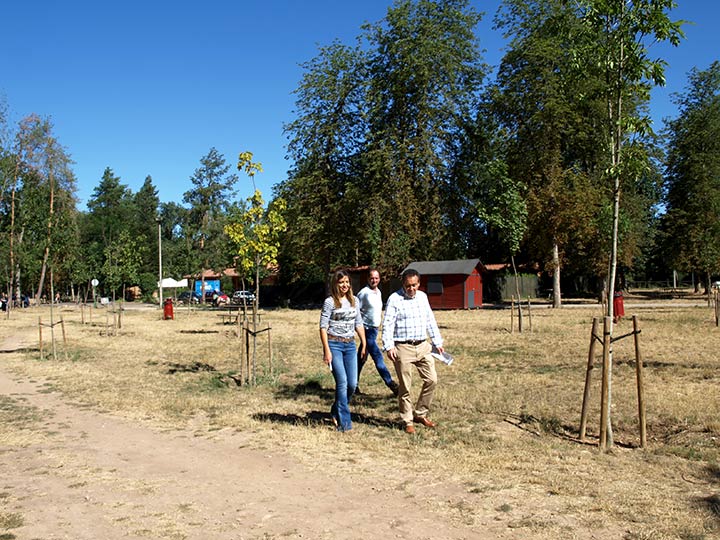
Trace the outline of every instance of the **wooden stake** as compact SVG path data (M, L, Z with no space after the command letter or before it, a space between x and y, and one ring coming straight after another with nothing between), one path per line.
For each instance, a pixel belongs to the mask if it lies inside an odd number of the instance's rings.
M43 360L44 358L43 340L42 331L42 321L40 317L38 317L39 337L39 341L40 359Z
M269 372L271 375L273 370L272 359L272 355L271 334L271 328L269 325L267 329L268 339L268 350L269 368Z
M511 334L514 332L514 308L515 310L514 301L514 296L511 296L511 330L510 328Z
M639 322L637 316L633 315L633 323L636 359L636 373L638 400L638 407L641 445L642 449L646 447L646 421L644 395L643 370L643 360L640 345L639 334L640 336Z
M250 337L249 335L250 331L248 325L249 323L244 324L245 346L245 350L246 368L247 380L250 385L251 382L250 356Z
M62 331L63 341L64 346L67 346L66 331L65 332L64 318L61 317L60 320L61 327Z
M599 446L601 451L607 450L608 438L609 408L609 381L610 359L611 336L610 331L610 325L611 319L607 316L603 318L603 368L602 375L601 398L600 438Z
M594 367L594 357L597 338L597 333L598 319L593 317L593 321L590 340L590 344L587 363L585 383L582 406L579 435L580 441L585 441L586 434L587 418L591 387L591 374Z
M517 307L518 311L518 329L519 333L523 333L524 326L523 322L522 305L522 301L520 297L518 297Z
M532 324L531 305L530 298L529 295L527 299L528 311L528 322L529 330L532 334Z

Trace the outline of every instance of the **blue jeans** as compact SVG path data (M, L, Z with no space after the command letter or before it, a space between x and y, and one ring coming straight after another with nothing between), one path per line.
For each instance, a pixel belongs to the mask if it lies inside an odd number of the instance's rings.
M346 431L352 428L349 402L357 386L357 354L354 341L344 342L329 340L329 345L332 356L332 371L335 382L335 399L330 412L338 424L337 431Z
M378 327L364 327L368 353L373 359L377 370L386 385L390 386L393 381L392 376L385 364L382 352L377 343ZM358 381L367 357L365 360L360 359L358 369ZM358 349L358 358L360 353L360 349Z

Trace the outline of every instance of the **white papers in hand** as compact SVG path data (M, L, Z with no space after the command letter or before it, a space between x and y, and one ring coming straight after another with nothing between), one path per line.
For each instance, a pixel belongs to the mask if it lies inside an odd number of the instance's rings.
M452 355L445 351L441 354L434 346L431 353L431 354L435 359L441 361L447 365L451 365L453 363L454 359Z

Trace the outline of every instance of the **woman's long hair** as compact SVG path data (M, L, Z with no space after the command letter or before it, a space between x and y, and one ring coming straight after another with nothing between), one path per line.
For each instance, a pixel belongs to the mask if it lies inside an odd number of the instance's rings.
M343 296L340 292L339 287L339 282L343 277L347 277L350 282L350 277L347 271L343 270L338 270L333 275L331 279L331 294L334 300L335 309L341 307L341 300ZM355 299L352 292L352 286L344 296L350 302L351 306L355 307Z

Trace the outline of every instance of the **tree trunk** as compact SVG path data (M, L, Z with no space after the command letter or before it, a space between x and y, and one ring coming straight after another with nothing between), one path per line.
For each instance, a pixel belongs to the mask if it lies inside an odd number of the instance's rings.
M50 171L48 178L50 189L49 211L47 225L47 231L46 242L43 259L36 297L36 304L39 305L42 291L44 284L45 276L47 269L51 244L52 227L54 216L54 181L52 173Z
M553 308L557 308L561 307L561 291L560 280L561 270L559 256L559 248L557 242L553 242L553 249L552 259L553 269Z
M521 300L519 284L519 279L514 259L514 255L512 255L511 260L513 268L515 280L515 284L516 292L518 300L518 327L519 333L523 333L523 318L521 304Z
M15 260L14 275L14 282L15 294L14 294L16 301L20 302L21 298L21 271L20 262L17 260ZM24 238L24 228L22 228L18 236L17 241L18 246L22 245Z
M16 157L16 164L15 171L11 193L10 226L9 247L10 286L10 294L8 300L8 318L13 303L12 299L13 297L12 290L15 285L15 280L18 280L18 284L16 288L15 298L19 299L19 264L18 265L18 275L15 271L16 264L15 261L15 248L14 244L15 236L15 215L16 193L19 170L19 157Z
M612 99L608 99L608 121L614 126L610 141L613 184L613 202L612 235L610 262L608 276L608 293L607 304L608 308L610 344L608 378L608 410L611 411L612 403L612 376L613 358L612 339L614 327L614 308L613 304L617 266L619 219L620 191L621 184L620 171L623 130L621 121L622 115L622 94L618 88L621 84L613 82L612 86L616 89L615 104ZM613 436L611 414L608 412L607 423L608 446L613 447ZM625 56L622 42L620 42L619 63L618 68L621 72ZM619 79L623 73L618 73Z

